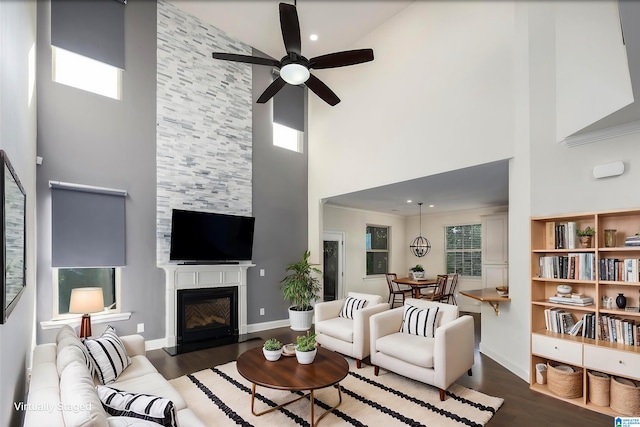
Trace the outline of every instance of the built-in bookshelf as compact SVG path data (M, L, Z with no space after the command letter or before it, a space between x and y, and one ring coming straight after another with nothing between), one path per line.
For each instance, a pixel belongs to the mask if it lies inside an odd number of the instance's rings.
M595 411L615 416L621 415L609 407L596 405L589 400L589 384L588 371L595 371L640 382L640 278L640 238L636 235L640 230L640 208L632 210L583 213L531 218L531 351L530 384L531 389ZM561 398L552 393L547 386L536 382L536 364L557 363L571 366L583 373L582 398ZM596 231L589 247L582 247L579 239L575 234L576 230L583 230L589 226ZM620 293L626 297L626 309L618 308L615 301ZM570 285L571 292L559 294L558 285ZM605 305L605 297L611 305ZM615 242L610 238L615 234Z

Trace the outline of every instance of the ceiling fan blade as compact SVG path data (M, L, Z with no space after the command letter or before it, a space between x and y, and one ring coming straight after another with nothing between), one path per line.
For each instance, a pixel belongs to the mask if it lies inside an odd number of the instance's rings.
M313 75L310 75L309 79L304 84L310 89L318 96L330 105L334 106L340 102L340 100L336 94L327 86L323 82Z
M280 62L276 60L272 59L245 55L226 53L217 53L212 53L213 58L223 60L239 62L259 65L263 65L280 67Z
M256 103L265 103L271 99L286 83L281 77L278 77L268 86L258 99Z
M374 57L372 49L361 49L357 50L354 50L338 52L324 55L313 58L309 60L309 68L318 69L334 68L339 67L352 65L372 61Z
M301 55L301 42L299 21L297 11L294 5L284 3L280 3L279 6L281 29L284 43L287 53L292 52Z

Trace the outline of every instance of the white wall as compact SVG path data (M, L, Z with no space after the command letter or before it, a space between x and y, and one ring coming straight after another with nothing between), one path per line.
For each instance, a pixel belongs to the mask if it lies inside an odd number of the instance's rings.
M626 50L622 38L622 31L617 0L598 1L564 1L555 3L556 93L557 110L556 141L561 141L568 136L609 115L634 101Z
M21 298L5 324L0 325L0 406L0 426L20 426L22 421L22 414L14 410L14 402L24 401L26 370L31 353L34 323L34 312L36 260L35 182L36 132L35 55L36 25L36 1L0 1L0 149L5 150L27 194L27 286Z
M511 303L500 305L500 315L496 316L486 304L482 306L482 351L528 381L530 336L530 250L529 221L531 216L637 207L640 203L636 188L640 178L640 135L636 134L570 149L556 143L557 120L556 12L554 3L533 1L508 3L417 2L363 40L356 47L372 46L376 54L375 62L321 77L342 97L343 102L332 109L311 97L310 122L310 248L320 240L313 230L324 221L318 203L322 198L458 168L510 157L509 186L509 280ZM628 169L622 177L594 180L591 174L594 165L623 160ZM606 92L592 102L608 102ZM573 17L580 21L580 12Z
M342 100L336 107L329 107L314 95L310 95L309 116L309 248L320 248L320 229L315 228L321 221L319 200L323 198L512 157L514 132L513 59L514 5L508 2L472 2L416 2L357 43L352 48L373 47L375 58L373 62L345 68L318 71L317 75L335 91Z
M385 277L366 278L366 247L365 234L367 225L379 225L391 227L390 238L389 271L398 273L399 277L408 271L407 262L408 245L405 248L405 216L386 214L360 210L343 208L329 205L325 205L323 211L323 221L325 230L345 232L345 292L360 292L380 295L386 300L389 294Z

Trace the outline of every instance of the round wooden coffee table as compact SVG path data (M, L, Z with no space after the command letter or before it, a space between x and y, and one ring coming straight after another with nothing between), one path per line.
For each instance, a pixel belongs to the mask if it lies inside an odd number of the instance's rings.
M243 377L252 383L251 410L256 417L273 411L309 396L311 407L311 426L316 425L322 418L341 404L342 400L341 390L339 382L346 377L349 371L349 365L343 356L326 349L320 347L313 363L308 365L298 364L296 357L281 357L278 361L272 362L266 360L262 352L262 346L246 351L237 358L237 370ZM279 405L258 413L254 411L256 385L274 389L293 391L310 391L308 393ZM315 421L314 408L314 391L337 384L339 401L336 405L323 413Z

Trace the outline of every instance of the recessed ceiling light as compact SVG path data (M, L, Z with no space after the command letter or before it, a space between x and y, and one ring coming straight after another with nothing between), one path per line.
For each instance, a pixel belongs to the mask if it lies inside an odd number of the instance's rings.
M408 202L406 203L412 203L412 200L410 199L406 201Z
M309 39L313 41L317 41L318 39L318 35L316 34L311 34L309 37Z
M435 206L432 204L428 206L431 208L432 208Z

